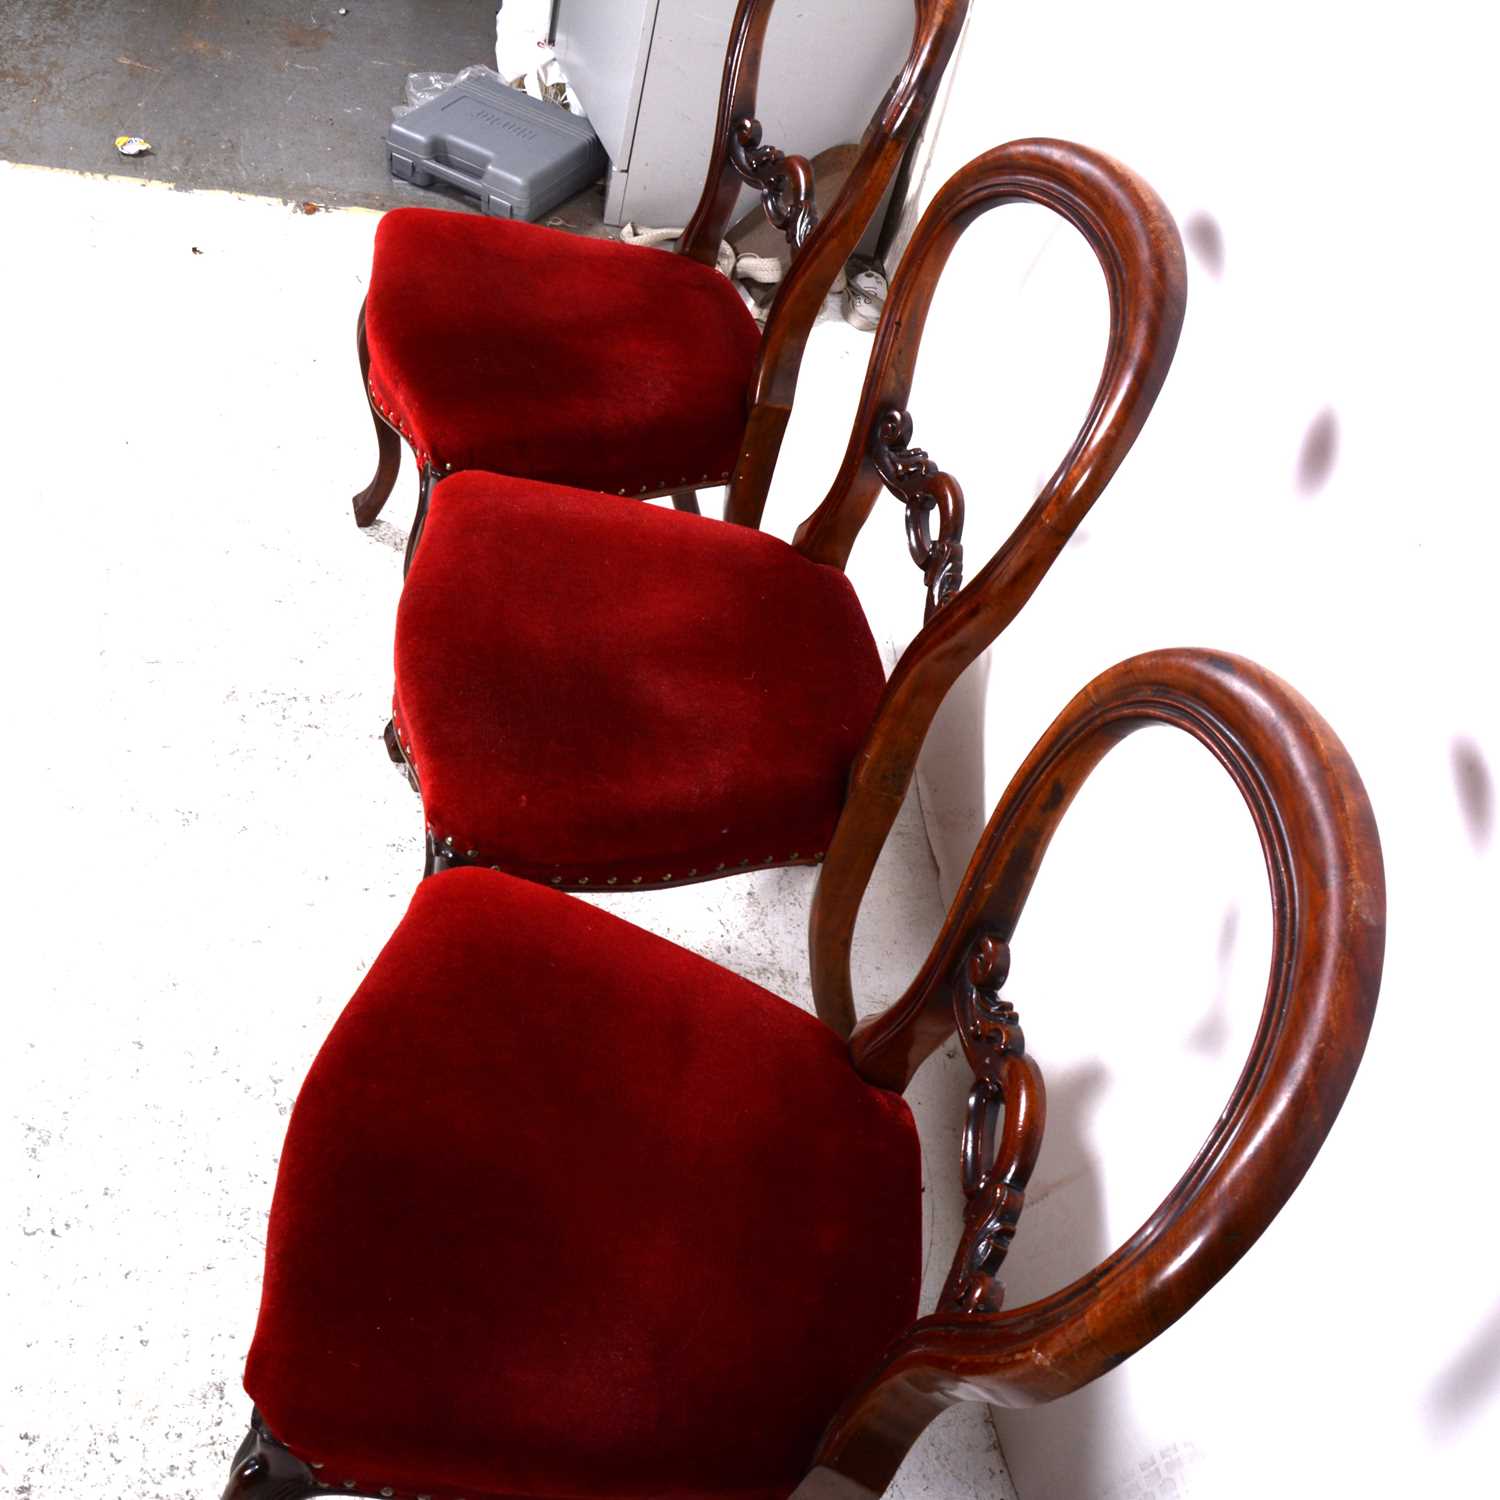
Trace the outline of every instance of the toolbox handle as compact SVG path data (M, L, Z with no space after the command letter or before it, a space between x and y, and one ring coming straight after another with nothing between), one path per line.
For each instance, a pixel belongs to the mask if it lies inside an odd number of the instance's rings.
M467 170L460 166L432 159L422 162L422 169L457 186L469 186L483 184L483 169Z
M515 217L513 205L503 197L498 197L486 188L483 168L469 171L460 166L430 158L414 160L402 152L402 160L409 161L415 172L447 182L456 187L479 192L481 210L488 215L496 215L496 206L503 206L503 217ZM392 158L398 154L392 150Z

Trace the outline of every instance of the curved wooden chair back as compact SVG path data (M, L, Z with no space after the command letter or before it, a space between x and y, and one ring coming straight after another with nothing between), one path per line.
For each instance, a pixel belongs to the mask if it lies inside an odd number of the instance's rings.
M892 285L875 341L846 457L825 500L798 528L795 545L811 559L842 568L882 488L888 488L907 505L907 538L928 590L927 619L894 668L874 724L852 771L849 794L813 901L811 951L813 991L821 1017L845 1036L854 1023L848 955L858 905L910 781L923 740L939 705L954 681L1019 612L1118 467L1146 420L1171 364L1186 307L1186 272L1180 236L1167 209L1146 183L1101 153L1058 140L1025 140L1001 146L975 159L946 184L924 214ZM992 207L1016 201L1043 204L1069 220L1088 240L1103 269L1109 292L1110 330L1103 372L1085 421L1063 461L1007 540L967 584L962 583L964 498L958 483L912 443L913 428L907 405L923 328L942 269L964 228Z
M758 524L789 415L807 337L828 290L857 245L932 104L967 17L970 0L914 0L915 23L910 53L864 132L857 161L832 207L820 218L810 162L762 142L762 128L756 116L760 64L774 0L739 0L731 29L716 120L714 146L701 199L681 239L678 252L713 266L743 185L757 189L770 222L785 232L792 254L792 265L777 293L752 384L748 425L730 491L736 520Z
M937 1309L898 1340L825 1431L813 1471L795 1493L801 1498L880 1494L921 1429L948 1404L967 1399L1020 1408L1066 1395L1114 1367L1180 1318L1254 1243L1301 1180L1338 1113L1362 1056L1378 995L1384 945L1385 891L1378 833L1363 785L1343 746L1319 714L1287 685L1247 660L1181 649L1138 657L1106 671L1073 700L1021 766L988 825L932 952L905 995L853 1033L850 1052L860 1073L876 1084L902 1090L923 1059L957 1031L976 1080L968 1105L961 1167L968 1206L963 1237ZM1045 1090L1013 1009L1001 996L1013 935L1052 835L1083 782L1114 744L1150 723L1176 726L1202 743L1236 781L1265 851L1273 914L1273 953L1260 1025L1231 1099L1186 1171L1142 1227L1098 1266L1048 1298L1005 1312L997 1273L1014 1234L1045 1122Z

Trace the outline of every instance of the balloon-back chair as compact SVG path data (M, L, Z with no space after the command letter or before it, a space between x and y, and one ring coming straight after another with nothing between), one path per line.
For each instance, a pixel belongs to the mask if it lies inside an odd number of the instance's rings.
M774 0L739 0L731 27L709 165L701 200L674 254L472 214L406 207L384 215L377 232L371 275L357 330L358 354L378 440L377 472L352 505L359 526L375 521L398 475L401 438L414 451L421 477L414 545L434 479L459 470L480 469L629 496L673 495L678 508L696 510L696 489L731 483L742 511L760 513L790 409L805 341L822 301L868 224L928 111L959 37L971 0L917 0L910 53L866 129L855 165L827 215L819 222L810 163L764 143L755 107L761 55ZM732 285L714 265L741 187L758 189L770 221L785 232L793 257L763 337Z
M428 868L476 864L567 889L658 888L765 867L820 862L836 834L878 849L935 710L952 682L1018 613L1130 448L1163 384L1177 342L1186 298L1182 245L1169 213L1149 187L1106 156L1061 141L1028 140L979 156L943 187L924 215L892 284L841 472L790 544L753 528L514 477L468 472L438 482L397 613L395 705L386 748L420 785L428 833ZM1107 281L1112 316L1104 367L1091 407L1067 455L1008 540L966 585L963 580L964 499L957 483L916 447L906 408L923 326L941 270L964 227L989 208L1012 201L1045 204L1076 225L1094 249ZM927 619L886 682L874 638L842 568L883 487L904 503L907 542L926 583Z
M1359 776L1329 726L1288 686L1243 659L1184 649L1139 657L1106 671L1073 700L1020 768L985 831L934 947L904 996L854 1029L838 995L816 1017L707 961L568 895L489 870L457 869L429 877L315 1060L290 1120L270 1220L262 1304L244 1383L257 1408L224 1500L298 1500L328 1492L416 1500L637 1500L646 1496L851 1500L880 1495L923 1427L956 1401L1025 1407L1066 1395L1115 1367L1181 1317L1252 1245L1302 1178L1344 1102L1373 1018L1383 957L1384 883L1376 828ZM1273 910L1271 971L1259 1029L1231 1097L1188 1168L1144 1225L1107 1259L1050 1297L1007 1311L998 1274L1019 1223L1046 1116L1043 1080L1003 988L1016 926L1052 835L1082 783L1113 744L1147 724L1176 726L1202 743L1238 785L1263 845ZM918 1317L923 1204L919 1147L902 1092L921 1062L956 1032L973 1074L959 1166L967 1205L959 1248L934 1311ZM860 884L860 849L846 841L832 852L823 883Z

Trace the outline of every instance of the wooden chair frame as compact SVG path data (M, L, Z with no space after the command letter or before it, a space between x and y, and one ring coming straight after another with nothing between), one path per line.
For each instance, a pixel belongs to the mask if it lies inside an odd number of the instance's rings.
M1071 143L1042 139L1013 142L978 157L943 186L921 220L890 289L844 461L823 503L799 526L794 544L810 559L842 568L883 487L906 504L908 541L927 587L927 619L893 670L869 734L852 770L848 795L813 902L811 954L814 992L821 1016L845 1036L855 1021L848 964L855 914L878 855L909 786L923 741L941 701L958 677L1019 613L1118 467L1147 419L1173 358L1186 306L1186 270L1181 240L1168 210L1148 185L1108 157ZM907 406L925 321L943 268L964 229L990 208L1019 201L1045 205L1069 220L1092 246L1108 284L1110 324L1104 367L1086 419L1057 470L999 550L966 585L962 583L964 498L958 483L912 443L913 425Z
M830 286L854 250L937 95L945 69L957 45L971 0L914 0L915 23L910 53L865 130L857 162L827 215L820 219L810 161L763 143L756 103L764 42L775 0L739 0L731 26L709 165L701 199L680 241L678 252L712 267L742 186L757 188L770 223L785 232L793 259L768 320L751 386L749 420L729 489L736 518L757 525L787 423L808 334ZM352 501L356 523L365 528L377 519L399 472L401 428L371 397L363 303L357 323L357 353L377 437L378 459L374 479ZM437 473L423 461L417 509L408 544L408 566ZM677 508L697 512L696 489L645 491L638 498L671 496Z
M921 1430L948 1405L969 1399L1022 1408L1064 1396L1115 1367L1180 1318L1253 1244L1297 1186L1328 1133L1353 1080L1373 1021L1384 952L1385 876L1374 817L1357 771L1329 725L1294 690L1248 660L1179 649L1138 657L1108 670L1075 697L1019 769L990 821L932 951L904 996L853 1031L850 1050L857 1070L871 1082L903 1090L921 1062L956 1030L975 1075L964 1135L965 1229L937 1309L901 1336L826 1429L811 1472L795 1493L799 1500L880 1495ZM1099 1265L1049 1297L1005 1313L996 1275L1014 1234L1045 1122L1045 1092L1012 1007L1001 996L1012 938L1052 835L1085 779L1115 744L1150 723L1176 726L1203 744L1234 780L1250 811L1265 857L1273 912L1271 969L1259 1028L1231 1099L1184 1174L1138 1231Z
M855 1069L873 1085L904 1091L922 1061L957 1032L976 1079L967 1108L960 1167L967 1202L964 1231L937 1308L898 1337L829 1423L794 1500L857 1500L881 1495L925 1425L952 1403L977 1400L1021 1408L1066 1395L1113 1368L1180 1318L1253 1244L1297 1186L1333 1124L1362 1057L1378 994L1384 947L1384 878L1375 821L1359 776L1331 728L1291 688L1249 661L1208 652L1177 649L1139 657L1109 669L1072 700L1017 772L982 837L932 951L902 998L855 1029L848 1045ZM998 1274L1018 1224L1045 1123L1045 1089L1014 1010L1002 996L1010 945L1049 842L1079 788L1108 751L1135 730L1154 723L1178 727L1203 744L1234 780L1250 812L1265 855L1273 913L1271 969L1259 1028L1231 1099L1184 1174L1141 1228L1099 1265L1048 1298L1005 1312ZM399 1492L321 1476L282 1446L256 1418L234 1462L224 1500L302 1500L327 1488L388 1497Z
M1102 153L1056 140L1023 140L996 148L970 162L947 183L925 212L894 280L875 339L845 458L827 496L799 527L793 545L813 561L841 568L883 488L905 504L908 545L927 587L927 620L897 663L851 773L847 797L813 902L812 980L821 1015L844 1036L854 1024L847 956L855 912L910 780L931 720L952 683L1019 612L1124 458L1145 422L1173 359L1186 304L1186 269L1180 237L1166 207L1145 183ZM947 258L966 227L989 209L1014 201L1044 204L1072 222L1092 245L1105 274L1110 300L1110 330L1103 371L1083 425L1059 468L998 552L965 586L963 579L964 496L957 482L912 443L913 427L907 404L926 316ZM479 852L437 845L429 832L426 873L480 860ZM392 726L386 726L387 752L417 786L417 777ZM718 878L719 872L692 873L673 882Z
M715 146L701 200L682 237L680 253L713 266L743 184L758 188L768 220L786 233L794 259L776 295L750 392L751 405L740 456L730 483L725 515L742 524L758 526L789 418L806 343L827 291L853 252L931 108L967 18L970 0L914 0L915 24L909 57L874 113L862 139L856 164L826 217L819 222L810 162L762 144L756 104L762 50L774 0L740 0L732 26L717 117Z

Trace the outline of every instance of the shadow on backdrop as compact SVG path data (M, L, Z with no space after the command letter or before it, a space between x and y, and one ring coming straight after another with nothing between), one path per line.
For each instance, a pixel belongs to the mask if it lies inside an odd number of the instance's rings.
M1221 228L1213 215L1200 211L1189 216L1182 224L1183 239L1205 268L1216 279L1223 274L1225 255L1224 241Z
M1229 978L1239 930L1239 906L1232 902L1226 909L1221 926L1217 952L1218 980L1214 997L1203 1017L1187 1036L1187 1045L1195 1051L1212 1057L1221 1054L1229 1036Z
M1337 463L1339 432L1337 417L1332 408L1326 408L1312 422L1306 431L1297 461L1296 482L1299 493L1306 497L1314 495L1326 485Z
M1431 1386L1425 1404L1425 1412L1430 1429L1438 1436L1452 1436L1472 1421L1482 1409L1500 1396L1500 1303L1496 1303L1487 1319Z
M1453 740L1451 747L1452 766L1460 809L1470 836L1476 848L1481 850L1487 846L1492 832L1494 812L1494 795L1493 780L1487 761L1477 745L1469 739L1458 737Z

